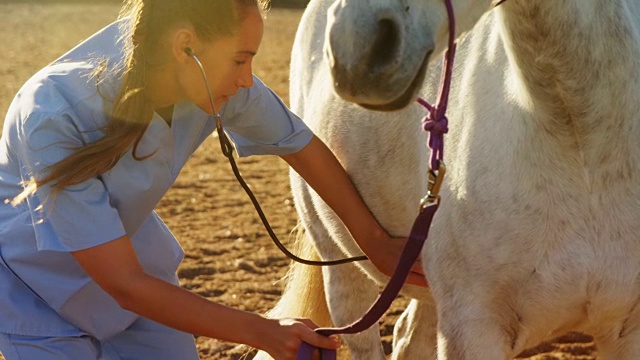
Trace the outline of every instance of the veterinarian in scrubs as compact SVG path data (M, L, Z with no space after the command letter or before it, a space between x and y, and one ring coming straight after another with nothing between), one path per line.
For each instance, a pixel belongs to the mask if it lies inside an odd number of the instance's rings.
M119 19L34 75L21 89L8 110L0 143L0 198L9 200L0 208L0 350L8 360L97 359L189 360L199 358L191 333L249 345L269 352L275 359L293 359L301 340L326 348L337 348L338 340L315 335L313 322L303 319L270 319L213 303L180 287L175 273L184 255L177 241L153 209L174 182L184 164L215 127L214 113L219 110L223 123L240 156L274 154L283 157L332 206L375 265L390 274L404 241L391 239L371 215L335 157L269 88L252 75L251 62L259 47L263 30L262 17L266 4L258 0L128 0ZM212 108L204 80L194 56L201 60L209 81L216 109ZM424 278L417 269L410 281L424 285Z

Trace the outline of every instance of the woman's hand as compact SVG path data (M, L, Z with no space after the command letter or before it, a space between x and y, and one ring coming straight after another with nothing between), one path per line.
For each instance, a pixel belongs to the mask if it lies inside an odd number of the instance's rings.
M299 152L282 157L322 198L335 212L349 231L358 245L370 259L377 268L385 274L391 276L406 242L403 238L391 238L380 225L369 210L346 172L335 156L320 139L314 137L310 143ZM407 283L425 287L428 286L419 259L408 277Z
M377 269L388 276L392 276L397 265L401 254L407 241L407 238L392 238L386 234L373 241L368 242L368 248L362 249ZM424 287L428 287L428 283L425 278L424 271L419 257L414 264L407 278L406 283Z
M267 352L276 360L295 360L299 349L303 341L317 347L329 349L336 349L340 347L340 343L337 337L326 337L313 332L317 327L311 320L305 319L280 319L278 320L271 320L271 325L273 328L266 333L262 343L261 349Z

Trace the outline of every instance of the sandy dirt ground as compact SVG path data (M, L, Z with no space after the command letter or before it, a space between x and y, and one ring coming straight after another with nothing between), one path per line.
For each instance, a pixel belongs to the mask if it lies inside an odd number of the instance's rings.
M157 210L181 242L186 253L186 258L179 270L182 286L214 301L249 311L266 312L275 302L281 293L282 283L278 281L285 273L289 262L271 243L248 199L236 182L228 164L220 152L216 139L209 139L196 153L184 169L174 186L159 205ZM0 113L4 115L14 94L29 76L92 33L115 19L118 9L116 5L84 4L0 4ZM288 181L288 168L284 162L275 157L255 157L238 161L240 168L267 212L275 231L281 239L287 239L297 223ZM264 42L255 63L255 73L287 101L288 97L288 68L291 44L302 10L273 9L268 16ZM590 338L575 333L539 346L521 356L533 360L567 359L576 360L598 359ZM195 337L203 360L252 358L250 350L232 344L202 337ZM400 314L407 299L399 298L380 324L385 347L389 352L393 322Z

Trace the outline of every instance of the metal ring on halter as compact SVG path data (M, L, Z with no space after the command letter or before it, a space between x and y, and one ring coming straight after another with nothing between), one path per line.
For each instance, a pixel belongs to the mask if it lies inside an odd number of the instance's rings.
M319 266L330 266L343 264L353 262L369 260L367 256L352 257L338 260L324 261L317 261L300 258L288 250L277 237L270 225L257 199L240 174L238 167L233 156L233 147L230 140L223 131L221 117L216 108L209 81L204 68L200 60L190 48L185 48L184 52L195 60L204 80L212 110L215 115L216 124L216 128L222 151L229 161L236 178L249 197L271 239L275 244L286 256L295 261L306 265Z

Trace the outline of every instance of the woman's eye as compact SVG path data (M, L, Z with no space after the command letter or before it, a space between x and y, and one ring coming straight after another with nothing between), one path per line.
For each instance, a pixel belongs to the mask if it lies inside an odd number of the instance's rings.
M246 60L234 60L237 65L242 65L246 64Z

